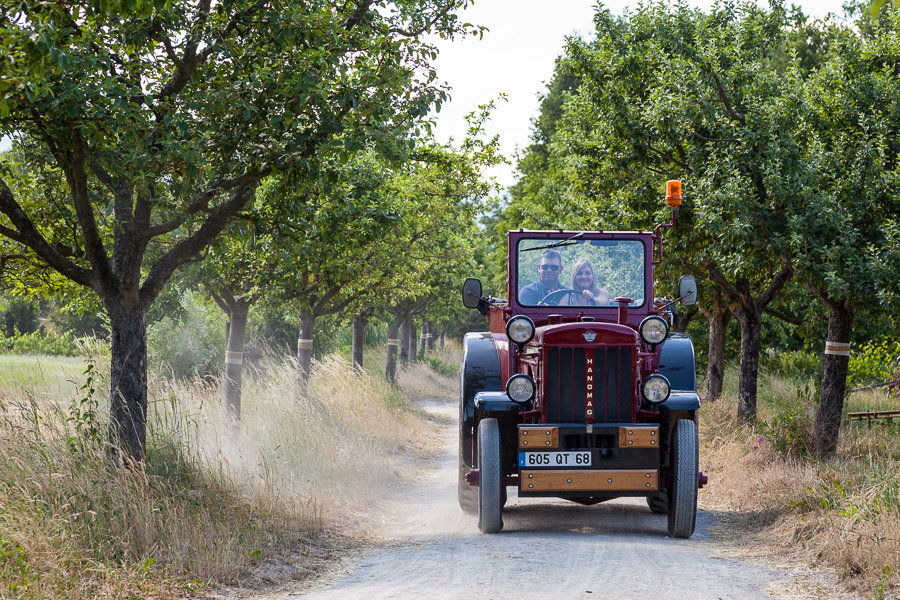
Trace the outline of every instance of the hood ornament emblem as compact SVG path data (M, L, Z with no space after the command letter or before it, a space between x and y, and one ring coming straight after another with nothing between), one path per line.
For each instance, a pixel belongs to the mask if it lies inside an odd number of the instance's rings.
M597 334L593 331L588 331L583 334L584 339L589 343L593 342L595 339Z

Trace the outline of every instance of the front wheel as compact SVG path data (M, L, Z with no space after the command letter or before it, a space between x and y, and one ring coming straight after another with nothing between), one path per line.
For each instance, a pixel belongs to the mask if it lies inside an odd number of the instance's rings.
M503 504L502 493L502 477L499 428L497 419L482 419L478 426L478 456L479 476L478 499L478 527L484 533L496 533L502 529L502 508Z
M698 486L698 435L695 421L682 419L677 421L673 433L670 461L672 472L672 482L668 494L668 532L671 537L690 538L694 531L696 521Z

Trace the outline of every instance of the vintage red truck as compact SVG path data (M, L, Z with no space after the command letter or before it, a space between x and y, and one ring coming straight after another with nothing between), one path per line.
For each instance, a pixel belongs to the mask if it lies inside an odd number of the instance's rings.
M696 281L690 275L679 279L675 301L655 297L653 268L662 261L662 229L674 225L676 211L681 202L681 183L668 182L666 202L672 207L670 222L657 226L654 231L509 231L508 236L508 284L506 300L482 296L481 281L470 278L463 285L463 303L484 313L491 330L466 334L461 375L458 499L463 511L477 512L479 527L485 534L501 531L508 486L516 486L519 498L559 497L588 505L623 496L646 497L651 511L668 515L668 535L689 538L695 529L698 487L706 481L698 466L698 406L693 345L687 334L670 332L674 303L695 304L697 297Z

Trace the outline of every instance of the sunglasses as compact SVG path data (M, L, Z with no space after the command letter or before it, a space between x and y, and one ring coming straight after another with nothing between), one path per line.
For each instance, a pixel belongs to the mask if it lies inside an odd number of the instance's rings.
M553 270L551 271L556 271L561 269L561 266L557 265L545 264L541 265L540 264L540 269L544 271Z

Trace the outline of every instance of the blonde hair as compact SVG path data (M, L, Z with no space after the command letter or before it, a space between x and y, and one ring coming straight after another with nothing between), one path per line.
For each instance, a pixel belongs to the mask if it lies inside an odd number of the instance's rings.
M576 277L580 270L585 266L589 266L592 274L592 285L587 289L595 296L600 293L600 289L595 268L592 262L586 258L582 258L575 263L572 273L571 288L582 292L576 285Z

